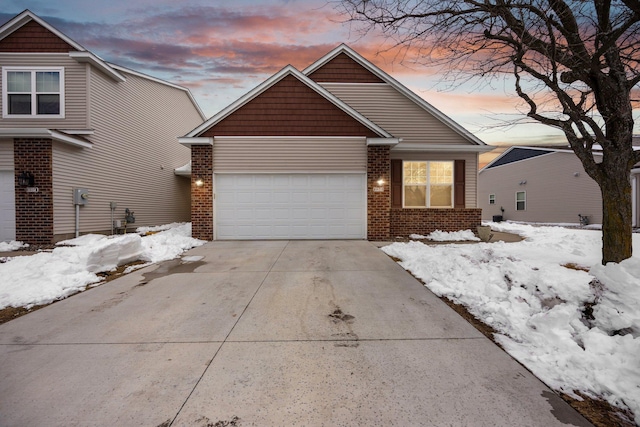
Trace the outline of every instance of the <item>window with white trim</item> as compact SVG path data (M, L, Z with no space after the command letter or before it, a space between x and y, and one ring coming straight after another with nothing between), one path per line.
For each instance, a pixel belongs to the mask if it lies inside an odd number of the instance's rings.
M452 208L454 199L453 193L454 189L454 161L403 161L403 207L408 208Z
M2 83L3 99L3 118L31 118L35 117L54 118L64 118L64 68L24 67L3 67Z
M522 191L518 192L516 192L516 210L518 211L522 211L526 210L526 192Z
M495 194L490 194L489 197L489 204L491 205L495 204Z

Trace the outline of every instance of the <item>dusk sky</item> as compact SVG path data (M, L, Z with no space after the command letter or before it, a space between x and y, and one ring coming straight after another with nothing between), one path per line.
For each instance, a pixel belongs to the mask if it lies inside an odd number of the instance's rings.
M394 51L378 54L388 47L381 38L370 35L363 37L353 28L343 22L346 17L338 15L334 5L323 0L235 0L231 1L179 0L113 0L107 1L65 0L4 0L0 20L4 23L27 8L105 60L188 87L208 118L288 64L302 70L342 42L347 44L429 102L489 144L523 144L559 142L559 132L542 125L534 124L495 128L500 123L519 117L516 107L519 103L512 86L498 81L489 86L480 84L452 88L440 81L438 71L400 60ZM636 111L636 133L640 135L640 111Z

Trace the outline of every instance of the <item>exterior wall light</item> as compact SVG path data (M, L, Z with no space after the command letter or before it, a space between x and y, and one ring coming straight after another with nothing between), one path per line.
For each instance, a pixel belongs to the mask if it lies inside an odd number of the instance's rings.
M21 173L18 177L18 182L19 186L26 187L33 187L35 186L35 182L34 175L30 172L25 171Z
M383 178L379 178L377 181L377 185L380 186L384 185L385 182Z
M198 176L195 180L195 185L199 187L203 186L204 184L204 179L203 181L202 177Z

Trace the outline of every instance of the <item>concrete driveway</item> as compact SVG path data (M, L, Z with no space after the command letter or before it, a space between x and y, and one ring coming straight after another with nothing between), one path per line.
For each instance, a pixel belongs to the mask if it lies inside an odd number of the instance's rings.
M190 251L187 256L203 256L202 260L172 261L146 268L0 326L0 426L8 426L380 426L577 426L591 425L516 362L467 323L371 243L364 241L267 241L258 242L214 242Z

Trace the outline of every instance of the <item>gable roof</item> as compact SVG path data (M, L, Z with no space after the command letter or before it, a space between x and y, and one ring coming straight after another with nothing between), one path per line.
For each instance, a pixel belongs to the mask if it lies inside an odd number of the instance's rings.
M231 104L190 132L179 142L187 144L188 138L196 138L200 136L205 132L260 95L273 86L287 77L292 76L332 104L378 135L385 138L393 138L393 136L379 126L372 122L305 75L289 64L284 68Z
M4 24L0 28L0 41L6 38L29 23L34 22L47 30L67 44L71 49L68 53L70 57L81 63L88 63L116 81L125 82L126 78L121 72L132 74L152 81L185 91L204 121L206 117L200 107L191 93L187 88L168 82L164 80L149 76L112 63L108 63L98 56L91 52L32 12L27 9Z
M409 89L345 44L341 44L302 71L307 77L314 73L340 55L346 55L374 75L397 90L420 107L435 117L469 142L475 145L486 146L486 144L463 127Z

